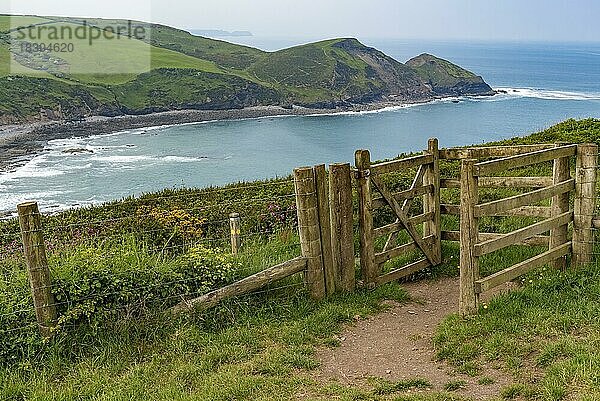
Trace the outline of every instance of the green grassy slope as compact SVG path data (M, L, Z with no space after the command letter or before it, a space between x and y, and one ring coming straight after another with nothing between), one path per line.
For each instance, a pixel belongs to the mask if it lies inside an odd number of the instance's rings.
M111 39L101 38L89 45L86 39L59 39L58 42L71 43L76 51L44 53L21 52L9 63L8 41L13 41L13 49L21 49L23 45L52 43L58 41L51 35L51 30L75 29L86 24L102 32L129 23L122 20L68 18L61 17L0 16L0 88L15 97L15 104L27 106L15 113L15 106L0 102L0 122L36 118L41 109L50 109L57 115L64 115L63 103L49 99L67 99L73 96L73 107L68 108L76 116L108 113L144 113L156 110L194 108L199 109L298 104L310 107L334 107L345 104L370 102L387 99L404 100L428 100L437 95L422 77L422 73L352 39L334 39L305 45L270 53L248 47L196 36L185 31L157 24L134 22L145 33L140 37L122 35ZM18 96L24 81L16 85L7 75L52 79L61 83L51 85L51 93L29 97ZM46 29L39 37L22 39L16 27L30 27ZM105 103L106 96L95 97L98 90L111 92L109 103ZM185 89L181 83L168 77L185 76ZM79 87L76 92L61 84L70 84ZM444 66L450 69L457 67L445 61ZM37 101L42 97L49 98L44 102ZM160 83L158 76L167 77Z
M158 69L139 76L134 80L111 88L118 102L126 113L131 114L171 110L176 108L199 109L232 109L259 105L278 104L280 99L278 92L236 76L205 72L192 69Z
M365 46L355 39L334 39L287 49L272 53L251 68L252 73L260 79L285 88L296 96L295 100L301 102L322 102L333 99L343 101L360 101L367 98L375 99L381 96L396 94L406 99L421 100L430 96L429 90L423 84L415 71L378 51Z
M457 94L459 91L466 94L473 93L491 92L492 90L483 80L482 78L448 61L429 54L422 54L410 60L405 64L415 69L421 78L426 82L431 85L435 93L439 95L448 95Z
M250 47L234 44L219 40L211 39L193 35L186 31L164 25L136 22L136 24L144 28L148 33L148 38L144 41L156 47L167 49L190 56L201 59L210 61L224 68L240 70L247 68L266 55L266 52ZM113 19L85 19L91 24L101 27L113 26L123 24L123 20ZM57 20L70 21L76 21L79 19L73 18L56 18Z

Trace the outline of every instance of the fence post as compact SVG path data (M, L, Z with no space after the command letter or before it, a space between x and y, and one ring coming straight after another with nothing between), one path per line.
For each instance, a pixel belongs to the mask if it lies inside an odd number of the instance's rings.
M440 264L442 260L441 241L441 231L440 188L439 153L438 142L437 138L430 138L428 141L428 148L427 153L433 156L434 160L432 164L426 167L425 173L423 177L423 185L433 185L433 191L423 196L423 213L434 212L433 220L423 223L423 227L424 237L434 235L433 250L433 254L436 263Z
M307 271L305 277L306 284L311 296L315 299L322 299L325 295L325 285L323 261L321 240L319 224L319 218L317 192L314 169L310 167L302 167L294 170L295 184L299 232L302 252L302 256L307 258Z
M475 286L475 282L479 277L479 271L478 258L475 254L474 249L478 239L478 220L475 214L475 207L478 202L478 179L474 174L474 165L477 161L473 159L462 160L461 170L460 211L460 291L459 312L462 317L478 313L479 294L476 293Z
M378 274L375 260L372 207L372 192L370 174L370 164L371 166L370 153L368 150L358 150L355 154L355 163L357 170L358 193L359 205L360 251L360 262L362 275L364 283L368 288L374 287L376 278Z
M355 288L355 272L354 249L353 221L352 185L350 164L347 163L343 164L330 164L329 193L331 217L331 238L333 254L333 261L336 284L336 289L341 291L352 292Z
M231 244L232 254L237 255L241 247L241 221L239 213L231 213L229 216L230 221L231 237Z
M320 235L321 239L324 271L326 294L330 295L334 293L336 289L335 280L335 275L333 265L333 256L331 238L331 230L330 209L326 167L323 163L314 167L318 205Z
M37 203L33 202L18 204L18 213L26 263L28 269L28 273L38 325L41 334L45 337L50 337L57 320L57 312L54 297L51 290L51 279L46 256L44 240L42 231L40 214Z
M553 169L553 182L555 185L568 180L571 178L570 173L570 157L562 157L554 160ZM553 197L551 206L552 216L554 217L569 211L569 193L565 193ZM568 242L568 225L565 225L551 230L550 235L549 250ZM552 262L555 269L566 269L566 255ZM564 144L556 144L557 147Z
M593 249L593 221L596 205L596 174L598 151L598 146L595 144L578 144L577 148L576 171L575 199L573 241L573 266L580 267L592 261Z

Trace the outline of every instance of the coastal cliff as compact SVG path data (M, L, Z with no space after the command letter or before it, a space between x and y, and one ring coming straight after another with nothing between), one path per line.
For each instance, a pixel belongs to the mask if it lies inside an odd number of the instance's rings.
M424 53L404 64L376 49L364 45L355 38L333 39L270 52L193 35L188 32L162 25L137 23L148 35L140 39L130 38L116 45L112 42L96 44L99 54L90 54L106 65L106 73L73 73L84 70L88 61L76 53L56 53L50 57L16 57L9 52L10 39L18 36L19 28L6 31L8 15L0 18L0 54L0 63L13 68L0 68L0 124L52 121L76 121L93 116L115 116L140 115L179 110L236 110L255 107L279 107L291 110L298 107L311 109L350 110L376 105L424 102L442 97L469 95L490 95L494 93L482 78L447 61ZM87 25L101 30L124 21L115 20L28 16L24 22L27 26L62 27ZM149 68L139 73L121 73L117 68L131 62L126 56L141 54L146 51L149 56Z
M441 97L450 96L477 95L492 95L496 93L493 90L483 79L483 78L452 63L429 54L422 54L409 60L406 65L414 69L428 87L430 87L434 94Z

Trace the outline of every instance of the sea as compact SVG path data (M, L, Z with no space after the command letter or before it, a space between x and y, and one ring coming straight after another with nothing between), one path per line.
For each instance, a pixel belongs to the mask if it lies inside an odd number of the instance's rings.
M438 137L441 147L475 144L533 133L569 118L600 117L600 43L514 43L372 39L360 40L403 62L421 53L427 52L449 60L482 76L493 88L504 90L506 94L482 98L465 97L370 112L312 116L294 116L213 122L141 129L88 137L50 141L43 151L27 161L0 175L0 213L5 214L15 210L17 203L30 200L38 201L42 210L49 212L99 203L169 188L216 186L229 183L287 176L297 167L322 163L352 162L355 149L370 149L373 159L391 158L401 153L425 149L428 137ZM240 43L273 51L303 42L299 38L235 38ZM71 149L87 149L82 153L67 153Z

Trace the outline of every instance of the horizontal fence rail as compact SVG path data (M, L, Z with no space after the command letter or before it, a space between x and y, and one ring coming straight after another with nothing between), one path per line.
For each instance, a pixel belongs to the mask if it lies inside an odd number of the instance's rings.
M561 257L568 255L571 251L572 243L566 243L534 257L508 268L484 278L475 281L475 292L478 294L493 288L519 277L536 268L540 267Z
M460 232L442 232L442 238L448 240L460 240L461 250L460 312L462 316L477 313L480 293L515 279L538 267L551 263L556 267L564 268L567 256L573 252L576 260L581 260L583 252L577 249L587 242L579 239L589 237L589 230L593 224L591 218L585 221L581 216L592 213L582 213L583 203L580 199L582 193L590 193L590 200L585 202L586 206L595 205L595 178L591 172L595 171L597 150L596 145L556 145L552 148L540 148L530 147L531 152L520 154L516 152L522 149L512 147L498 150L487 149L483 151L470 150L446 155L462 159L460 183L461 205L441 205L442 213L460 216ZM547 246L547 251L486 277L479 278L479 258L483 256L510 246L520 244ZM518 216L540 218L544 219L508 233L499 234L479 232L479 219L491 216ZM550 162L554 162L552 177L487 177L490 175L516 168L520 168ZM502 199L479 203L479 188L507 186L529 190L527 192ZM477 155L484 158L490 158L504 153L511 154L499 159L482 161L464 157ZM576 155L576 179L571 178L569 159ZM569 194L575 191L575 202L574 209L569 210ZM574 236L572 241L568 240L568 226L574 223ZM443 182L446 188L456 188L457 181L448 180ZM550 207L535 204L551 199ZM580 179L587 174L588 180Z
M574 178L551 186L526 193L495 201L493 201L475 206L475 213L476 217L489 216L493 216L528 205L559 195L570 192L575 188L575 182Z
M483 162L475 164L474 169L474 174L478 176L484 176L507 170L541 163L561 158L573 156L576 154L577 149L577 145L566 145L568 146L557 147L552 149L548 149L507 157L501 159Z
M478 159L495 158L501 158L513 156L536 151L543 150L556 147L555 145L547 144L539 144L534 145L497 146L485 147L472 147L460 148L440 149L439 154L440 159L449 160Z
M182 301L171 310L175 313L179 313L196 309L205 309L213 307L223 300L229 298L247 294L264 287L274 282L305 271L308 266L308 259L303 257L299 257L266 269L260 272L227 286L223 287L191 300Z

